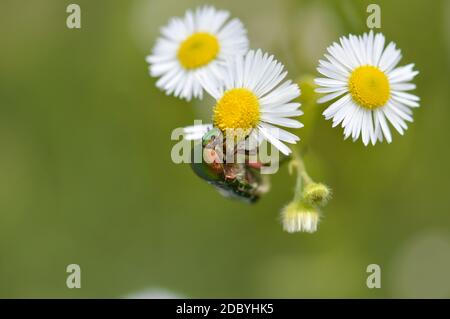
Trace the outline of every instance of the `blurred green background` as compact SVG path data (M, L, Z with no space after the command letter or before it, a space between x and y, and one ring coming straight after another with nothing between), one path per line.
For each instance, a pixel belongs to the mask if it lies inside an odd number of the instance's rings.
M145 291L158 295L165 291L184 297L320 297L335 298L450 297L450 260L449 131L450 1L404 0L377 1L382 10L382 32L403 50L402 64L414 62L421 73L415 81L422 101L405 136L394 135L393 143L369 147L343 140L342 130L320 118L308 143L309 152L305 159L311 176L332 186L335 195L316 234L292 234L283 233L279 220L279 210L291 199L294 181L284 167L272 178L272 191L253 206L223 198L216 191L193 174L188 165L175 165L170 158L172 128L193 124L193 118L208 118L211 104L203 102L187 103L165 95L155 88L155 80L148 76L145 55L149 53L161 27L171 17L204 2L191 0L75 1L81 8L82 29L72 31L66 27L68 1L1 1L0 18L0 297L59 297L64 298L123 297ZM315 74L315 67L328 45L342 35L366 31L366 7L371 1L226 0L208 2L239 17L247 27L252 48L262 48L275 54L286 65L292 78ZM380 264L382 271L382 289L368 289L366 285L366 266L373 263ZM80 264L82 272L82 289L66 288L66 266L72 263Z

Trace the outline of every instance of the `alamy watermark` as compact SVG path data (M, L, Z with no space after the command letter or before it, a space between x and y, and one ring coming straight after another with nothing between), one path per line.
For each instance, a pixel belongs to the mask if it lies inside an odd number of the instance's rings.
M66 280L66 285L69 289L80 288L81 288L81 269L79 265L77 264L69 264L66 268L66 272L69 273Z
M381 288L381 267L377 264L369 264L366 269L366 272L369 273L369 274L366 280L366 284L369 289L380 288Z
M69 4L66 9L66 12L69 13L66 20L66 24L67 28L72 29L80 29L81 27L81 9L79 5L77 4Z
M370 29L377 28L381 28L381 9L380 5L376 4L371 4L367 6L367 13L370 13L366 21L367 27Z

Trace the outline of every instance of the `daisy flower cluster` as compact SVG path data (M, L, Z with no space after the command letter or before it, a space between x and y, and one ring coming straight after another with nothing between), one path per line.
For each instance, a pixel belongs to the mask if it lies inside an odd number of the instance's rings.
M315 232L321 216L321 210L328 202L331 192L324 184L314 182L307 173L298 148L294 146L300 139L295 132L304 125L297 118L303 114L298 99L301 93L298 84L288 79L284 65L272 55L260 49L250 50L246 29L239 19L231 18L228 11L218 10L211 6L203 6L186 12L184 16L171 18L166 26L161 28L161 34L147 59L150 76L158 78L155 85L167 94L189 101L193 98L202 99L205 92L215 100L211 110L211 123L184 127L183 131L185 140L200 140L201 151L210 159L209 163L192 166L196 174L216 186L222 194L245 199L253 203L263 192L263 178L255 171L262 163L229 163L217 161L223 146L218 145L219 138L227 136L230 130L240 131L239 140L245 142L245 152L257 151L263 142L269 143L290 160L289 169L297 172L297 184L293 200L281 211L281 218L284 230L288 232ZM344 138L361 139L365 146L383 141L392 142L391 126L402 135L407 128L407 122L413 122L412 110L419 106L419 97L408 92L417 87L411 82L418 73L413 64L398 66L402 57L401 52L392 41L385 47L385 37L380 33L375 34L371 31L360 36L350 35L329 46L323 60L319 60L317 70L322 76L315 79L317 93L323 94L316 102L328 104L322 115L334 126L342 125Z
M289 128L299 128L303 125L297 120L290 118L301 115L300 103L291 102L301 94L298 85L289 80L283 81L287 75L283 65L270 55L259 50L248 51L249 42L246 35L246 31L241 21L235 18L227 22L230 16L229 12L216 9L210 6L198 7L195 11L188 10L183 18L172 18L167 25L161 29L162 36L158 39L151 55L147 57L150 74L159 78L155 85L169 94L189 100L193 97L202 98L204 90L216 100L213 112L213 125L209 124L186 127L184 136L188 139L199 139L214 126L224 131L232 129L245 131L252 141L267 140L286 156L292 152L285 143L296 143L299 139L296 135L277 127L277 125Z

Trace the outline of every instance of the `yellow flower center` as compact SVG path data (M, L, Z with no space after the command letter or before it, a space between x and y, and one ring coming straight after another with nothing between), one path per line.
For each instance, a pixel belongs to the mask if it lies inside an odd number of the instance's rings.
M184 40L181 44L179 48L177 53L177 57L182 66L187 69L194 69L206 65L216 58L220 48L219 43L217 39L214 35L204 32L199 32L193 34Z
M228 129L241 129L248 133L251 129L256 127L260 119L259 99L250 90L243 88L236 88L226 91L217 103L214 109L214 124L221 130L225 132Z
M367 65L365 66L361 66L355 69L351 74L348 85L349 85L349 90L354 100L361 106L370 109L374 109L382 106L386 104L390 96L390 85L387 76L380 70L376 67Z

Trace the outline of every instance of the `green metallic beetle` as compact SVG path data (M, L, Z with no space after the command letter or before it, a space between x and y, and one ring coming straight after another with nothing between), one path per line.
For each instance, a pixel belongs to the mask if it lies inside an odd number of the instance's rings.
M213 128L203 136L201 144L197 144L193 148L191 166L194 172L201 178L205 180L212 185L224 196L239 199L251 203L257 201L261 194L265 192L267 188L267 184L260 173L261 163L250 163L246 161L243 163L227 163L223 154L226 154L226 146L223 140L223 133L217 128ZM194 158L195 152L201 152L202 156L201 162L195 163Z

